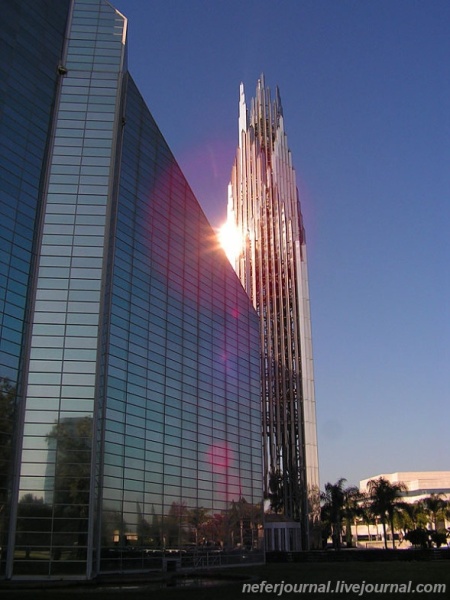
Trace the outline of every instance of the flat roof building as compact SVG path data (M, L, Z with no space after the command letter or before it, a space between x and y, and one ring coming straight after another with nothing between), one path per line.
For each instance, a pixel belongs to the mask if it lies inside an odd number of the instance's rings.
M380 474L360 481L360 491L367 491L368 487L367 485L370 480L377 479L382 477L392 484L397 483L404 483L407 489L402 495L402 499L408 502L413 502L424 499L432 494L441 494L448 500L450 500L450 471L421 471L417 472L398 472L387 474Z

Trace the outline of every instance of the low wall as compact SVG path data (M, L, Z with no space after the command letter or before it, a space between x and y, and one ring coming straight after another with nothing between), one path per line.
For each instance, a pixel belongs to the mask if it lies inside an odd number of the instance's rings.
M327 550L323 551L299 552L270 552L266 553L266 562L334 562L357 561L373 562L374 561L409 561L416 560L425 561L450 559L450 549L446 547L438 549L407 549L403 550L369 549L364 550L356 549Z

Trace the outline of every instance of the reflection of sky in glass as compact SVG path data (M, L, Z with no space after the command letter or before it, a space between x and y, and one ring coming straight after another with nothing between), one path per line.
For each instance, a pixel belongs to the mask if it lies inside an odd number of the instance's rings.
M61 79L61 94L56 109L54 144L50 149L49 177L37 258L36 299L32 312L29 371L26 389L16 551L21 561L28 545L45 548L51 568L40 563L44 572L63 572L63 560L86 560L90 481L97 485L99 538L107 548L125 547L131 539L142 545L161 542L159 532L151 542L151 523L169 543L185 544L192 535L186 512L201 507L211 516L230 510L230 502L242 496L256 505L261 495L259 392L258 323L248 301L188 185L131 80L126 76L125 128L118 110L119 87L117 72L123 55L122 40L116 28L122 21L108 4L100 1L97 11L94 2L76 3L69 46L68 71ZM116 169L113 145L116 131L123 133L122 165ZM118 189L117 206L111 206L110 173L114 169ZM27 539L27 514L40 515L33 536ZM97 37L95 45L85 43L88 20L91 34ZM99 429L92 448L93 425Z
M52 531L52 543L70 548L77 544L78 556L53 548L54 561L64 557L83 559L88 525L87 516L91 470L91 445L94 402L96 395L97 356L103 259L107 221L106 214L110 199L109 174L113 164L112 141L115 135L116 99L119 84L117 75L123 60L122 30L124 20L106 3L97 11L92 11L92 5L75 2L67 59L68 72L60 79L61 87L57 105L53 143L50 153L46 194L37 262L36 299L33 308L28 381L26 399L17 527L19 548L27 539L25 533L30 526L25 516L34 512L41 515L40 528L28 540L44 547L50 544L47 532ZM99 44L88 53L85 31L97 32Z
M22 448L22 468L20 482L21 496L25 493L32 494L38 498L42 498L49 503L49 492L52 486L52 480L56 458L56 441L51 439L51 434L58 425L56 417L52 425L47 424L49 412L27 411ZM92 412L73 412L65 411L63 422L77 421L81 419L91 418ZM40 434L44 435L35 435L34 432ZM36 431L36 425L40 429ZM92 406L92 400L89 405Z
M228 470L234 463L233 453L228 444L224 443L216 443L210 447L210 449L207 453L207 460L211 467L212 473L222 474L226 474Z
M200 505L209 511L227 510L229 502L245 493L250 501L260 495L259 357L257 353L257 319L253 320L249 303L217 243L217 238L209 226L162 139L153 137L154 126L150 115L139 113L140 99L130 81L127 102L128 111L124 142L124 156L130 142L135 152L140 143L145 144L147 152L161 158L150 168L144 162L141 170L124 170L121 184L117 231L118 242L112 284L112 324L110 342L108 404L107 408L104 507L113 507L122 501L128 524L137 523L136 503L144 514L168 515L174 503L184 502L190 509ZM114 459L125 453L118 444L135 444L134 452L119 465ZM243 473L236 458L241 438L243 455L248 451ZM143 492L129 478L131 472L144 483ZM138 410L144 400L147 410L143 416ZM126 429L129 435L128 441L117 435ZM138 447L133 440L145 439L144 447ZM139 194L132 204L129 200L136 189ZM145 299L148 293L150 311L146 310ZM246 431L243 441L239 423ZM128 478L122 492L122 477ZM254 405L251 413L249 406L250 397ZM137 463L144 456L144 466Z

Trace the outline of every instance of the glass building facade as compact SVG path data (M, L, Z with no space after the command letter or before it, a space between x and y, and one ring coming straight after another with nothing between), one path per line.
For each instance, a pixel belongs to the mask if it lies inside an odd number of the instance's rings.
M24 0L11 2L0 25L3 62L0 133L6 161L2 162L2 245L1 418L1 567L5 577L94 577L97 573L161 567L170 555L188 566L205 566L205 561L260 560L262 471L260 407L259 322L249 300L218 245L215 236L128 71L126 57L126 18L104 0Z
M266 525L266 549L271 550L299 550L319 546L319 480L312 344L305 232L291 155L287 144L282 107L278 89L274 101L262 75L248 110L242 84L240 92L239 125L239 144L229 186L228 227L240 241L233 262L238 275L260 317L261 371L262 387L261 391L265 495L270 502Z

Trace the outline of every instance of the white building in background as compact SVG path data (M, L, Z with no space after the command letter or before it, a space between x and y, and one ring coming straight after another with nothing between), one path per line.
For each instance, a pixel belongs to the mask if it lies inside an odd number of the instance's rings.
M398 472L386 474L379 474L360 481L359 488L361 492L368 492L368 482L371 480L376 480L382 477L392 484L404 483L407 489L402 495L401 500L411 504L425 499L433 494L438 494L445 500L450 501L450 471L417 471L412 472ZM374 525L358 524L358 526L352 525L352 534L359 547L381 547L384 545L381 525ZM408 542L399 545L400 549L410 547ZM390 530L388 527L388 539L392 539ZM446 519L445 525L447 528L449 524Z
M393 484L402 483L406 484L407 490L402 497L404 501L411 503L421 500L433 494L442 494L444 499L450 500L450 471L422 471L418 472L398 472L387 474L380 474L360 481L360 492L368 492L368 482L382 477Z

